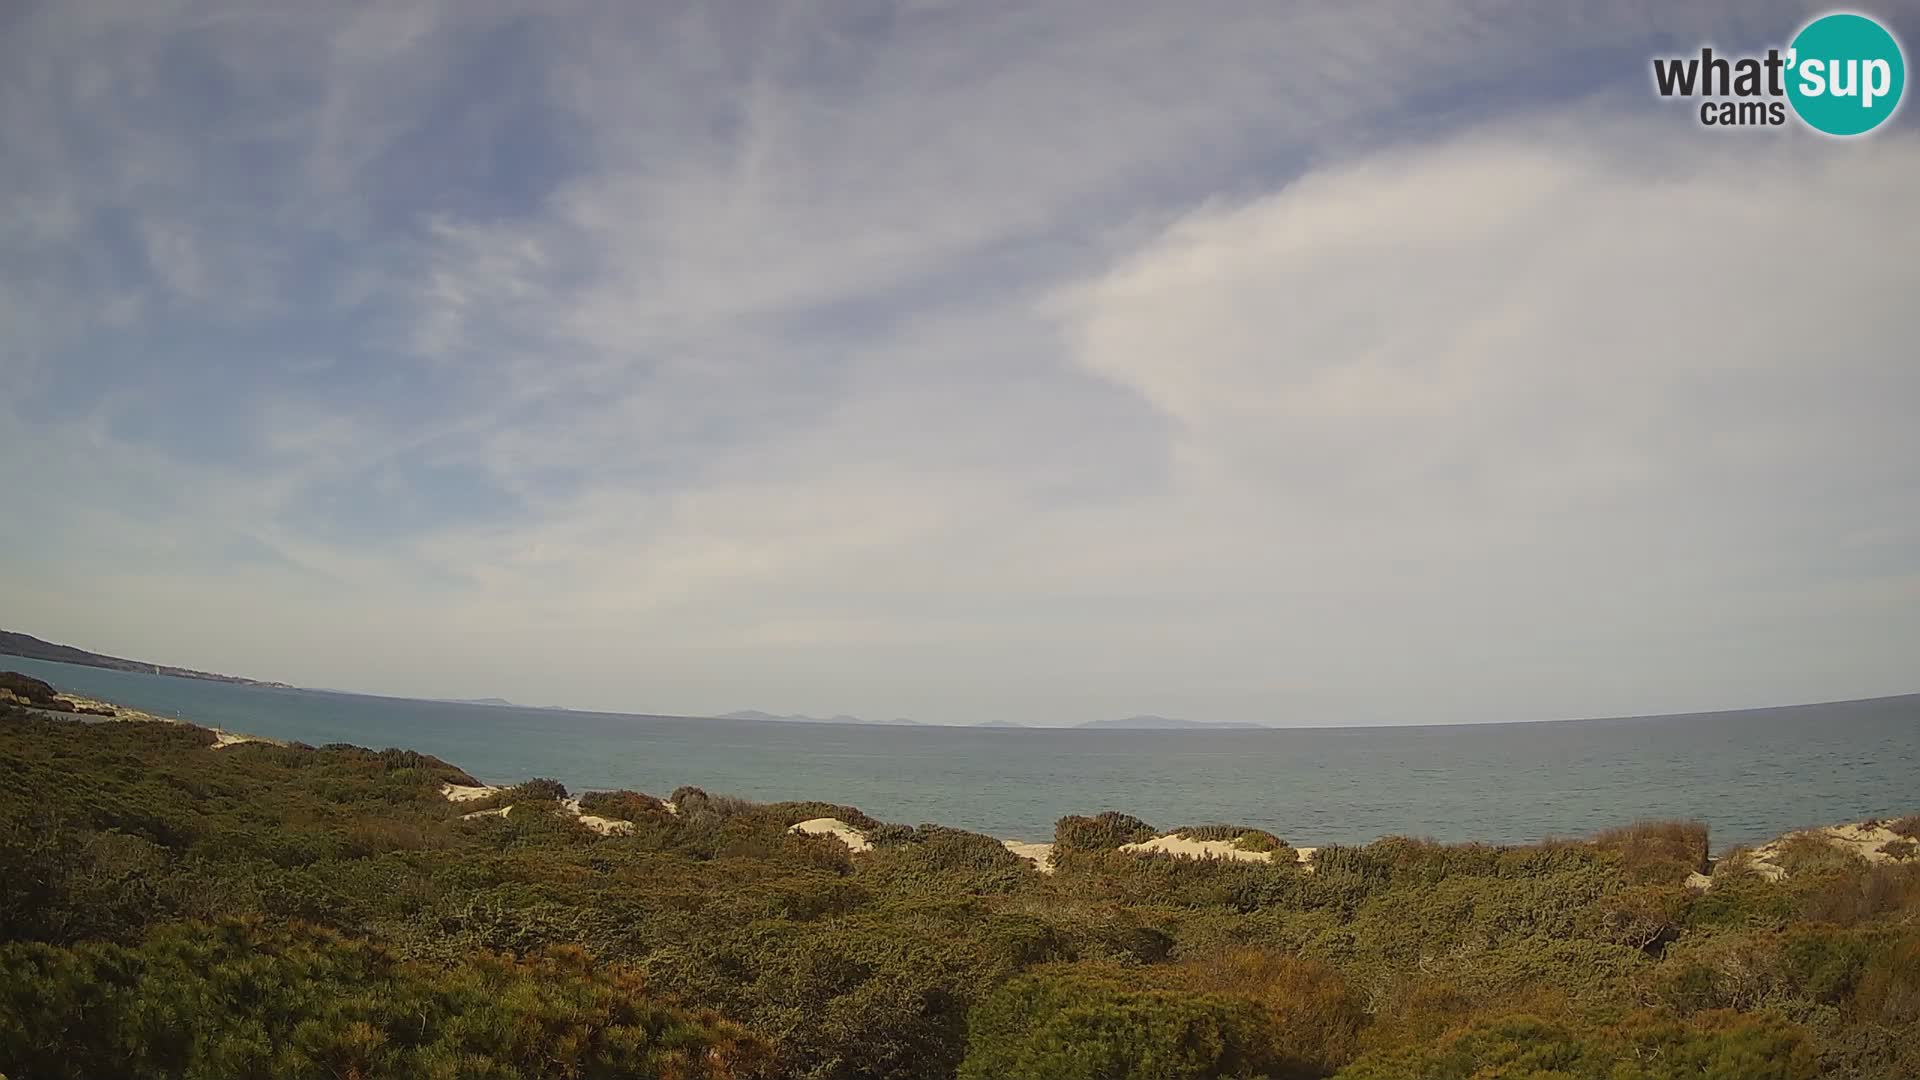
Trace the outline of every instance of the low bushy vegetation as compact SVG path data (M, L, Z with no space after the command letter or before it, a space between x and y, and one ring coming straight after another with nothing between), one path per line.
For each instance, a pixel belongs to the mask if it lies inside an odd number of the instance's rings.
M582 813L612 819L630 821L636 823L659 820L669 814L662 799L629 790L608 792L589 792L580 796L579 805Z
M162 723L83 724L0 706L0 1073L8 1077L648 1077L825 1080L1228 1078L1283 1080L1902 1078L1920 1075L1920 865L1789 850L1785 881L1724 861L1705 894L1684 885L1703 862L1707 836L1697 824L1639 824L1586 839L1508 848L1401 839L1321 850L1312 864L1142 858L1115 849L1155 835L1145 822L1114 812L1059 822L1057 872L1045 876L990 837L937 826L887 824L833 803L759 804L684 787L663 801L635 791L582 794L581 811L635 823L630 834L600 837L566 811L564 786L537 780L479 802L448 803L440 786L475 782L451 763L409 751L247 744L214 749L210 732ZM835 817L867 832L875 850L855 855L833 837L794 835L794 822ZM1203 825L1185 835L1259 844L1271 833ZM463 815L512 801L508 817Z
M1590 843L1619 860L1622 869L1635 881L1677 883L1685 880L1689 874L1710 869L1709 833L1706 826L1699 822L1657 822L1641 821L1625 827L1606 830L1592 837Z
M634 969L600 967L578 949L560 948L523 959L481 954L447 965L403 962L383 947L298 925L271 930L255 920L177 923L157 929L137 947L91 942L67 948L31 942L0 944L0 1056L19 1077L192 1076L302 1078L420 1078L466 1076L713 1078L739 1075L764 1060L764 1047L737 1027L714 1016L660 1005Z
M1056 824L1054 841L1057 853L1110 851L1130 843L1144 842L1158 835L1152 827L1139 819L1117 811L1104 811L1092 817L1073 815L1061 818Z

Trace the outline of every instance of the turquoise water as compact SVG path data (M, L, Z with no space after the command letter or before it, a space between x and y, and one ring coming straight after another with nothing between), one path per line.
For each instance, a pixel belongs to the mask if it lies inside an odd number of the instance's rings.
M1526 724L1177 732L781 724L488 707L299 690L275 690L0 657L0 667L38 676L65 690L235 731L306 742L408 747L439 755L491 783L549 775L577 790L625 787L663 794L684 783L756 799L819 799L851 804L887 821L943 823L1009 838L1043 839L1062 814L1121 808L1162 828L1224 820L1265 828L1296 844L1357 843L1394 833L1454 841L1520 842L1581 833L1646 817L1695 817L1711 825L1716 848L1770 838L1790 828L1920 811L1920 695L1837 704L1670 717Z

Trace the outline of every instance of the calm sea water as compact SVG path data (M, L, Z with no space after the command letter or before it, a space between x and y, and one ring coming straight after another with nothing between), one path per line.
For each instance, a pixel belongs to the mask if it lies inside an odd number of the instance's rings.
M1392 833L1455 841L1522 842L1581 833L1646 817L1698 818L1710 824L1716 848L1769 838L1794 827L1920 812L1920 695L1848 703L1669 717L1522 724L1178 732L818 725L673 718L478 706L300 690L275 690L0 657L0 667L36 675L61 689L239 732L305 742L407 747L439 755L489 783L553 776L576 790L627 787L664 795L683 783L760 800L819 799L854 805L881 819L906 823L937 822L1009 838L1044 839L1060 815L1120 808L1162 828L1221 821L1264 827L1296 844L1359 843Z

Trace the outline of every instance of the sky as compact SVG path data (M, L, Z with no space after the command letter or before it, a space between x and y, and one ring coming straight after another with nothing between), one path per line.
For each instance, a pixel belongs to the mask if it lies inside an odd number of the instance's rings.
M1758 0L1667 3L908 0L757 4L23 0L0 9L0 626L108 653L313 686L698 716L744 708L954 722L1070 723L1137 713L1282 725L1524 720L1772 705L1920 691L1920 135L1911 106L1870 137L1839 141L1789 127L1715 131L1652 91L1651 57L1781 45L1820 8ZM1920 3L1868 8L1914 50Z

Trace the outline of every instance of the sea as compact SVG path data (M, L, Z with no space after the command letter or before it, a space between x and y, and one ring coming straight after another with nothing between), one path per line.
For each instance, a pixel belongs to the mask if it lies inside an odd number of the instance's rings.
M1714 849L1761 841L1800 827L1920 813L1920 694L1851 702L1671 716L1493 724L1174 731L865 725L684 718L481 705L251 686L0 657L0 668L37 676L59 689L225 730L305 743L411 748L442 757L488 783L511 783L537 776L558 779L574 791L627 788L664 796L683 784L758 800L820 800L855 806L879 819L908 824L937 823L1013 839L1048 840L1060 815L1121 809L1161 829L1220 822L1265 828L1296 846L1363 843L1389 835L1508 844L1574 836L1643 819L1697 819L1709 824Z

